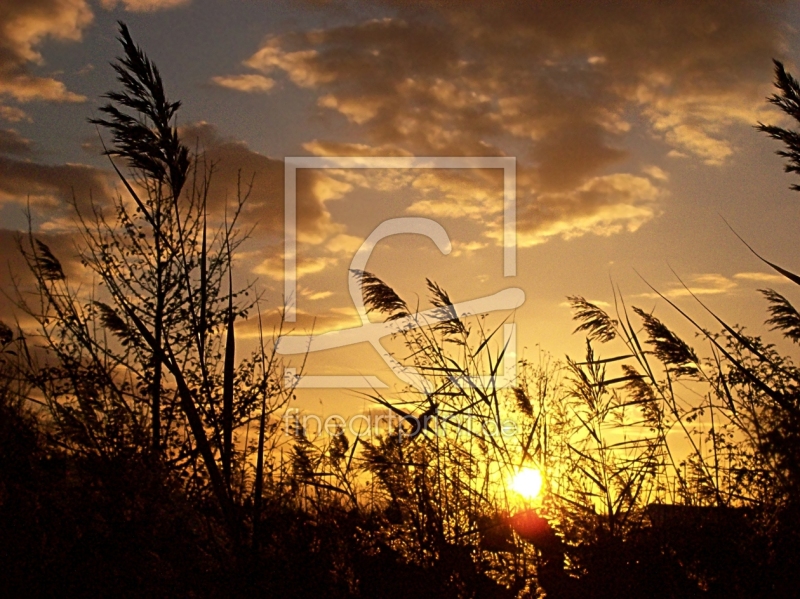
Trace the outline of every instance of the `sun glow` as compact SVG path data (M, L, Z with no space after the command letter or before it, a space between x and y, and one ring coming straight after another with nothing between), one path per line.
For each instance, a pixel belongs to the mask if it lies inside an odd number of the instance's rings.
M509 487L524 498L530 500L537 498L541 492L543 484L543 479L541 471L535 468L526 467L522 469L511 478Z

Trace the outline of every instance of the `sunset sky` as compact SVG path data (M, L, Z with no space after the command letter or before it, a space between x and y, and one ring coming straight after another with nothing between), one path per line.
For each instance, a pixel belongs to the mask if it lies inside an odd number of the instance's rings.
M382 241L367 267L413 304L425 309L425 278L436 280L459 303L512 287L523 288L527 299L516 315L519 355L535 354L537 344L557 357L583 351L565 300L575 294L600 302L613 302L612 285L618 285L628 301L674 323L679 317L639 277L699 315L673 271L722 316L759 331L766 314L757 288L772 287L793 299L797 293L755 258L726 226L723 217L761 254L791 270L800 270L796 242L800 200L774 151L780 146L752 128L758 122L787 124L764 99L772 93L773 57L798 74L800 7L796 2L717 1L603 2L538 1L524 2L268 2L264 0L4 0L0 9L0 233L3 287L8 289L12 272L22 275L13 235L26 226L22 208L30 201L36 230L66 264L74 255L73 189L79 206L87 206L89 195L101 203L117 186L92 125L104 93L118 86L109 62L120 53L116 22L121 19L161 71L170 97L184 102L178 119L187 145L203 149L219 164L212 188L217 211L236 194L237 171L255 184L242 224L255 229L236 266L241 281L255 282L265 295L264 309L278 309L283 294L283 161L286 156L510 156L517 160L517 276L503 277L502 229L503 179L498 170L370 170L305 171L298 179L298 332L330 330L359 323L347 290L347 270L355 250L377 225L390 217L417 216L434 219L446 229L454 250L444 257L429 240L407 234ZM387 383L395 384L371 349L339 349L308 365L312 373L382 373ZM10 304L3 298L1 318L10 320ZM241 325L242 335L253 334L252 321ZM82 271L73 263L69 271L79 279Z

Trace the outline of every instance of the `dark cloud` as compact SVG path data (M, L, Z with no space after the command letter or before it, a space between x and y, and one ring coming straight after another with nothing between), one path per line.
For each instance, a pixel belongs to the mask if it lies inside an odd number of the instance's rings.
M116 192L126 198L128 194L111 172L76 164L44 164L17 156L31 152L29 141L12 130L0 131L0 204L10 202L30 206L33 213L35 235L49 245L57 257L63 261L66 274L80 278L86 269L77 268L75 242L81 243L73 216L72 199L83 214L89 210L91 201L103 207ZM182 127L180 131L184 143L200 152L199 172L206 168L211 170L208 204L213 217L221 221L227 206L233 208L238 193L249 194L239 226L244 230L253 229L254 239L261 246L273 246L266 255L282 268L282 249L284 230L284 162L254 152L244 143L221 135L213 125L204 122ZM324 203L341 195L343 184L316 171L300 169L297 182L298 232L301 243L317 243L337 232ZM16 238L20 232L0 229L0 249L11 267L4 268L21 282L21 288L30 287L33 282L17 249ZM254 269L261 274L269 274L270 260L264 261L263 252L258 252L258 259L248 266L248 272ZM0 305L0 318L10 313L10 303ZM5 291L12 279L3 275ZM312 263L309 272L316 272Z
M113 192L107 173L93 167L77 164L65 164L51 165L13 158L6 156L0 156L0 204L11 202L22 204L30 203L34 208L48 206L52 208L64 208L75 200L79 207L88 207L90 200L101 202Z
M282 243L284 228L284 161L267 157L252 150L243 142L221 136L214 126L208 123L198 123L182 128L181 133L185 143L191 147L199 149L207 165L213 165L209 199L209 207L218 213L223 212L226 202L232 205L235 201L238 193L250 192L243 215L245 227L255 226L258 233L270 234ZM301 168L297 174L297 197L298 231L301 238L321 239L331 232L330 216L324 205L325 201L336 197L340 192L336 187L342 185L319 172Z
M31 141L22 136L16 131L12 129L0 129L0 155L12 155L23 156L31 154Z

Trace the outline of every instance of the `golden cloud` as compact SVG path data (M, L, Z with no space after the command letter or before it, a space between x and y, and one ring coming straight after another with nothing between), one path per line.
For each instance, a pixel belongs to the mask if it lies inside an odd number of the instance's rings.
M693 295L697 296L710 295L723 295L736 291L738 287L735 274L733 279L718 273L705 273L703 274L696 274L689 276L685 282L685 285L679 282L672 283L669 288L661 292L665 296L673 298L689 297ZM647 292L635 296L651 299L658 299L660 296L656 293Z
M218 86L247 93L265 93L269 91L275 86L275 80L262 75L254 74L245 74L243 75L219 76L212 77L211 81Z
M335 265L338 261L338 257L334 256L317 256L315 257L302 257L297 261L296 268L296 275L298 279L302 278L310 274L314 274L322 272L330 266ZM274 280L280 281L284 281L284 259L282 254L273 254L252 269L253 273L266 276Z
M35 76L28 72L29 63L42 64L43 59L37 48L47 37L61 41L76 41L81 39L83 30L93 21L93 14L85 0L6 0L0 10L0 94L10 97L19 102L27 102L33 100L44 100L64 102L77 102L86 100L84 96L67 90L63 83L52 78ZM0 117L13 121L23 120L26 115L16 107L1 106Z
M504 2L500 7L470 0L461 3L433 2L422 5L388 1L393 17L270 36L244 64L270 79L282 77L316 94L318 107L337 113L366 136L366 144L338 144L315 139L305 148L318 155L375 155L376 150L417 155L519 156L518 201L522 239L525 244L540 243L548 238L635 230L656 215L657 185L668 184L665 171L643 164L631 166L651 179L614 171L633 159L626 145L632 132L661 139L666 155L695 157L710 165L723 164L736 150L726 136L731 126L763 119L763 99L770 89L770 57L780 56L785 29L778 10L766 10L747 0L696 2L681 0L653 3L580 2L578 15L565 10L562 1ZM494 203L474 195L489 194L488 187L473 183L456 191L446 178L433 174L415 179L433 191L410 209L415 214L475 219L495 214Z
M756 272L743 272L734 274L734 278L739 280L750 281L761 284L765 283L772 284L786 284L791 281L782 275L772 273Z
M518 246L525 247L540 244L554 237L569 239L590 233L607 236L623 231L633 232L658 214L657 203L663 192L647 178L626 174L614 174L594 178L572 191L540 194L525 201L517 216Z

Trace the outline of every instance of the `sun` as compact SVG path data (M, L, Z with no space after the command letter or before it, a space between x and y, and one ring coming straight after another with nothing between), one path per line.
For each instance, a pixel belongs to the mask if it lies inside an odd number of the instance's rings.
M543 479L541 471L535 468L526 467L519 470L510 480L510 488L527 500L531 500L538 497L542 489L543 483Z

